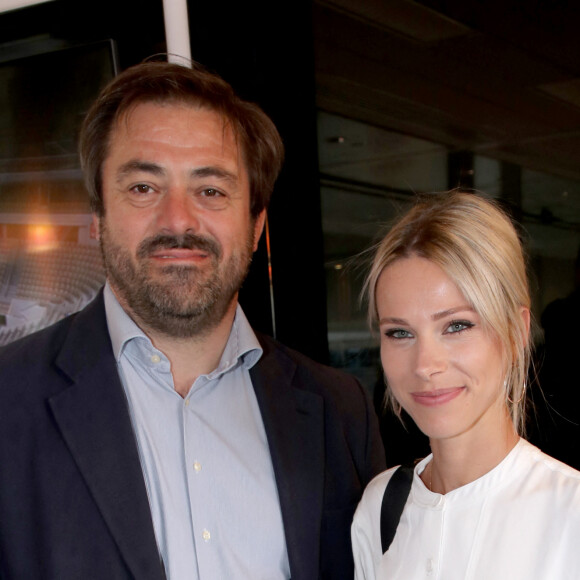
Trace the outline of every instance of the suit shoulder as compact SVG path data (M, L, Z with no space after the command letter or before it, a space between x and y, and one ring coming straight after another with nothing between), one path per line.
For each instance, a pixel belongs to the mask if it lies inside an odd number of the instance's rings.
M72 314L57 322L43 329L0 347L0 360L3 364L22 357L34 357L36 360L40 354L48 349L54 348L56 344L60 344L76 314Z
M326 393L340 393L342 398L349 392L360 395L364 392L364 388L354 376L343 371L318 362L295 350L280 343L276 340L268 336L256 333L263 348L265 357L275 352L279 357L287 359L294 365L295 377L303 388L314 391L322 391Z
M47 367L51 366L53 361L68 333L70 326L77 314L73 314L50 326L6 345L0 348L0 383L6 386L10 383L26 382L26 378L34 378L36 374L46 372Z
M90 336L96 332L101 332L106 326L102 296L102 291L96 298L83 309L64 318L48 327L4 346L0 348L0 377L5 376L8 368L11 372L19 368L25 371L29 368L45 367L48 361L52 361L63 345L70 333L72 328L76 327L77 335ZM94 322L99 322L99 327L95 326Z

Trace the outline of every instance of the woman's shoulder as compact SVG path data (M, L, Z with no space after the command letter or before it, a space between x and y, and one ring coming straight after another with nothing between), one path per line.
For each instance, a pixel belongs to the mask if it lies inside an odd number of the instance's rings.
M527 441L521 440L521 452L529 464L529 468L545 475L564 480L569 482L571 486L580 486L580 472L572 467L548 455Z
M369 510L372 513L376 513L380 509L385 491L394 474L399 468L401 466L396 466L383 471L372 479L367 486L364 492L361 500L359 504L359 511Z
M352 526L352 532L353 548L357 554L366 554L365 558L371 562L381 555L380 521L381 507L384 493L388 484L398 467L394 467L384 471L373 478L366 487L354 515Z
M400 466L395 466L384 471L379 474L372 479L369 483L363 495L365 494L371 496L380 495L381 499L386 487L391 479L394 473L398 470Z
M527 441L522 441L521 454L525 461L523 468L525 475L526 486L531 489L542 490L550 490L550 494L555 501L558 497L565 502L572 502L580 507L580 471L546 454Z
M398 466L387 469L375 476L368 484L363 493L357 509L357 516L360 517L363 513L374 514L378 508L379 511L385 490L394 473L398 468Z

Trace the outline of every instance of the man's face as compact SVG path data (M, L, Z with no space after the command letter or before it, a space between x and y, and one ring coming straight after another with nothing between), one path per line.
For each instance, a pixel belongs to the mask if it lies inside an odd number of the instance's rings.
M189 105L144 103L138 105L118 121L111 134L108 153L102 168L105 215L96 220L109 281L120 303L144 330L152 330L174 337L189 337L212 330L235 307L238 289L244 279L263 227L264 211L255 220L251 217L248 176L232 130L218 113Z

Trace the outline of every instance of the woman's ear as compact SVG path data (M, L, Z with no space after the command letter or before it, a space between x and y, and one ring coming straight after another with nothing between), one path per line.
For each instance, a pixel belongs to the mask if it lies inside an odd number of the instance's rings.
M530 309L526 307L520 307L520 314L522 318L524 335L523 337L525 346L527 345L529 340L530 329L531 319Z

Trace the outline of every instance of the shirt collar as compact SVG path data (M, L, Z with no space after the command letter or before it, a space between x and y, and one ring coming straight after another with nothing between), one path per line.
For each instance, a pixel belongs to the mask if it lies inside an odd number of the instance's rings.
M243 367L248 370L255 365L262 355L263 350L240 305L238 303L236 310L234 321L227 343L218 366L209 376L214 377L227 371L236 366L239 360ZM121 306L107 281L104 288L104 299L106 318L114 354L116 361L119 362L125 348L130 341L141 338L151 343L149 338L132 319Z
M138 338L144 338L150 342L149 338L145 334L124 310L118 301L107 280L104 289L104 301L107 324L115 358L118 363L127 343L133 339Z

